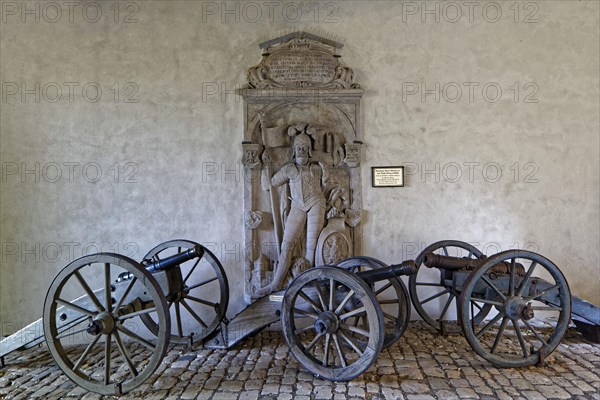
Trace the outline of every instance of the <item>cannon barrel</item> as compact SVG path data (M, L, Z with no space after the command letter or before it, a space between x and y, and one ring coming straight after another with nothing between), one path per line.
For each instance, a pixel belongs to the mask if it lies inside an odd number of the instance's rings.
M472 270L479 268L487 261L486 257L479 259L474 259L463 257L464 258L446 256L430 253L425 253L423 261L424 265L430 268L434 268L450 270L459 270L463 269ZM505 274L510 272L510 263L506 262L501 262L494 266L490 271L496 273ZM515 273L519 276L525 276L525 269L523 265L519 263L515 263Z
M407 260L400 264L392 265L388 267L374 269L366 271L359 272L357 275L368 283L372 283L380 281L387 279L395 278L404 275L414 275L417 271L416 264L414 260Z
M196 245L190 249L185 251L166 258L165 259L153 261L149 260L144 260L143 264L149 272L155 272L165 270L195 258L199 258L204 255L204 251L201 246Z
M485 262L485 258L483 259L475 259L464 257L463 258L457 257L445 256L432 253L425 253L423 261L424 265L430 268L436 268L452 270L469 269L475 269L481 266Z

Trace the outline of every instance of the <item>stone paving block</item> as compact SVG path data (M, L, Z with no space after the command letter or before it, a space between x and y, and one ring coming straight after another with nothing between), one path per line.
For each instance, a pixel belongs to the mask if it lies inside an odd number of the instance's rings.
M434 392L437 399L442 400L452 400L459 399L459 397L456 392L449 390L437 390Z
M268 395L275 395L279 394L279 390L280 386L279 384L265 384L262 389L261 391L261 395L263 396Z
M316 386L313 390L314 395L313 395L315 399L329 399L333 396L332 389L331 387L327 386Z
M257 400L259 397L260 390L251 390L249 391L245 391L241 393L240 392L239 400Z
M417 381L405 381L401 383L401 387L404 392L409 393L413 393L417 394L430 392L429 391L429 387L424 383Z
M541 394L540 392L536 391L522 391L523 394L527 400L546 400L546 397Z
M563 399L568 399L572 396L566 391L557 385L538 385L537 388L539 392L543 395L548 398Z
M384 386L381 390L385 400L404 400L404 396L401 390L385 387Z
M350 387L348 390L348 395L350 396L364 398L365 396L365 391L363 388L357 387Z
M457 395L458 393L459 398L475 398L475 399L479 398L479 395L473 390L474 389L461 387L456 389Z

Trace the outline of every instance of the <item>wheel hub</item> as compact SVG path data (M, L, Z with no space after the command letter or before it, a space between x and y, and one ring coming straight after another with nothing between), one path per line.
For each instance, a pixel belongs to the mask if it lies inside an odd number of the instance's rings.
M107 334L112 333L115 327L115 323L113 317L107 312L102 312L95 317L88 326L87 331L90 335Z
M329 311L324 311L326 312L321 313L318 318L314 325L315 331L319 334L333 333L337 331L339 327L339 319L333 312Z
M519 320L519 319L527 321L532 319L535 315L531 305L531 303L526 303L523 299L519 298L508 299L508 300L505 306L506 315L510 318L514 320Z

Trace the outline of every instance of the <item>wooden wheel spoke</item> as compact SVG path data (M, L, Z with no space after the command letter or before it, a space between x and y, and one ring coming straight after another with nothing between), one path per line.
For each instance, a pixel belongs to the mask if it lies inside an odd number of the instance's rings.
M156 346L147 340L143 338L126 328L122 325L121 324L117 324L116 326L118 331L119 331L138 342L148 349L153 352L156 350Z
M58 297L55 301L56 303L71 309L80 313L86 315L93 317L97 315L97 313L84 308L59 298Z
M339 358L343 368L345 368L347 367L347 363L344 356L339 343L338 335L336 332L333 336L333 338L338 355Z
M394 322L398 320L398 318L392 315L382 311L382 315L383 313L384 318L394 321Z
M192 316L197 321L201 324L203 328L207 328L208 326L196 312L188 305L186 301L182 299L180 302Z
M504 316L501 314L497 314L494 318L487 323L479 332L475 334L476 338L478 338L478 339L487 331L499 320ZM474 318L473 314L471 317Z
M191 268L187 275L185 277L183 281L184 285L185 284L192 274L201 260L202 258L203 257L199 257Z
M320 309L320 307L306 294L301 290L300 290L298 294L303 299L310 305L312 309L319 313L323 312L325 310Z
M537 262L532 262L532 263L523 280L520 284L517 290L516 296L522 296L523 294L524 289L528 281L531 277L536 266L537 266Z
M559 286L561 285L557 284L540 292L535 294L536 295L527 298L526 301L530 301L535 300L541 297L551 291L557 289L561 287Z
M392 284L393 283L389 282L388 283L376 291L375 292L375 296L379 296L378 295L386 290L392 286Z
M205 300L192 296L188 296L185 296L185 298L198 303L203 304L216 309L219 305L220 304L216 303Z
M366 308L367 307L363 306L341 315L339 315L340 320L343 320L355 315L365 312L366 312Z
M329 347L330 347L331 335L330 333L327 333L325 337L325 344L323 358L322 363L324 367L327 367L328 363Z
M182 326L181 315L180 306L179 302L175 302L176 325L177 327L178 336L182 337L183 335Z
M516 265L515 267L516 259L512 257L510 265L509 280L509 286L508 295L510 296L514 296L515 290L515 273Z
M316 288L317 295L321 304L322 309L325 310L327 309L326 304L324 300L325 297L323 296L322 289L317 280L316 280L312 282L314 287Z
M537 311L547 311L545 312L556 311L560 312L564 309L562 307L554 306L531 306L531 309Z
M108 385L110 381L110 371L111 361L110 363L111 355L111 342L112 334L110 333L106 335L105 344L105 350L104 354L105 358L104 383L106 385Z
M137 278L135 277L133 277L128 285L126 289L117 303L116 307L115 305L115 310L118 310L122 305L124 301L130 292L137 280Z
M504 316L497 334L491 349L491 354L494 354L499 344L504 331L509 319L507 316Z
M130 371L134 377L138 375L138 372L127 351L123 343L117 330L113 332L117 346Z
M357 327L355 326L345 324L341 324L342 329L346 329L347 330L358 334L366 337L370 337L370 335L368 331Z
M348 294L346 296L342 301L335 311L335 314L339 314L342 310L343 308L350 299L355 293L354 290L350 290Z
M150 308L149 308L134 312L120 316L116 319L119 321L123 321L139 316L152 313L157 311L156 307L152 307Z
M218 278L219 277L215 277L208 279L197 284L184 288L184 291L189 293L192 290L196 288L200 287L217 280Z
M338 330L335 335L339 335L342 339L345 342L360 356L362 356L364 352L360 349L354 341L345 334L342 330Z
M86 327L72 331L68 329L60 333L53 338L55 339L63 339L69 336L76 335L80 333L86 332L88 328ZM76 324L78 325L82 322L86 321L85 320L84 318L84 320Z
M76 271L74 274L77 279L89 298L94 304L99 312L101 312L105 311L105 309L101 304L96 296L90 288L79 272L80 271Z
M314 329L314 325L312 324L310 324L302 328L298 329L297 328L294 332L295 335L300 335L300 334Z
M476 301L472 300L471 300L473 304L478 310L482 310L482 308ZM478 298L477 300L479 300Z
M395 304L399 304L400 299L396 298L398 299L388 299L379 301L379 304L382 305Z
M503 303L491 300L479 298L475 298L471 297L470 300L473 304L480 303L482 303L500 307L503 307L504 305ZM478 308L481 309L481 307Z
M518 321L512 320L511 320L520 345L521 349L523 353L524 357L528 357L529 353L522 333L519 326Z
M324 334L320 333L319 334L318 333L309 344L309 345L304 348L305 352L309 352L315 345L318 341L323 335Z
M446 246L443 246L442 248L445 256L449 256L449 253Z
M482 275L481 278L481 279L500 296L502 300L506 300L506 296L494 285L493 284L487 277Z
M432 296L421 302L421 304L425 304L447 293L450 293L449 289L446 288L446 289Z
M442 321L451 303L454 298L455 297L453 293L450 293L450 294L445 304L441 314L439 318L437 318L441 321Z
M110 271L110 264L105 262L104 267L105 290L105 310L109 312L112 312L111 288Z
M95 346L102 335L103 334L99 334L95 336L95 338L88 345L80 357L74 365L73 370L73 371L77 371L81 366L93 348Z
M335 310L334 309L334 305L335 287L335 283L333 278L330 278L329 302L329 306L328 310L331 311Z
M544 346L547 346L548 345L546 341L534 328L527 320L522 320L526 326L534 335Z
M318 319L318 315L302 309L294 308L293 310L294 316L299 315L303 317L307 317L316 320Z

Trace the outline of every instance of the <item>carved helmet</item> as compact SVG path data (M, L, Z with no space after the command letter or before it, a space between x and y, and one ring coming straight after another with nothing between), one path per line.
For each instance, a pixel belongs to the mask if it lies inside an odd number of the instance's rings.
M307 134L303 133L299 133L294 139L293 148L293 157L297 156L296 155L296 147L300 145L304 145L308 147L308 152L309 156L312 156L312 143L310 138Z

